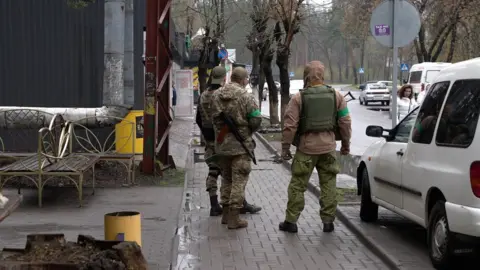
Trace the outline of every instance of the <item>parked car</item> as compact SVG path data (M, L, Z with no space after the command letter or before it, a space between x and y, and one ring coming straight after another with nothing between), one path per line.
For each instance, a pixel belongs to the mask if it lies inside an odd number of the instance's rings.
M437 269L455 269L454 260L457 254L472 251L477 251L480 243L480 156L478 152L480 145L480 135L475 133L479 128L478 124L480 97L480 57L472 60L456 63L442 70L433 82L421 106L410 113L394 129L385 129L379 126L368 126L365 133L369 136L383 138L369 147L362 156L357 171L357 182L361 200L360 217L365 222L372 222L378 219L378 206L384 207L426 228L428 251L433 266Z
M359 87L360 90L364 90L366 85L369 84L373 84L379 82L377 81L367 81L367 82L360 84Z
M384 104L389 105L390 103L390 92L385 84L369 83L370 84L366 84L365 88L361 92L359 98L360 105L368 105L370 101L371 102L381 102L384 106Z
M265 101L267 99L268 95L268 91L265 91L265 88L262 93L262 99ZM245 88L247 91L249 93L253 94L253 90L250 84L246 84L248 85Z
M267 83L265 82L264 88L263 91L263 98L264 102L268 97L269 93L268 89L269 90ZM279 82L278 81L274 81L276 87L279 92L281 86Z
M387 88L390 92L390 93L392 92L393 82L391 81L379 81L375 82L378 84L382 84L387 86ZM398 85L397 86L398 88Z
M290 83L290 97L291 97L297 93L302 89L304 88L304 81L302 80L291 80Z

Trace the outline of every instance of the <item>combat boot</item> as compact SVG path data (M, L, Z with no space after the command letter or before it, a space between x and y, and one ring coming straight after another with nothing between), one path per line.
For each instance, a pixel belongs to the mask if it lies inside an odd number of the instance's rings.
M223 207L223 211L222 215L221 224L226 224L224 225L228 224L229 214L229 205L224 204Z
M241 214L246 214L247 212L251 214L254 214L262 210L262 207L256 206L257 205L249 204L245 199L243 203L243 208L239 210Z
M292 233L296 233L298 232L298 228L296 223L293 223L286 221L279 223L279 230Z
M334 231L334 226L333 222L329 222L331 223L323 223L323 232L325 232L329 233Z
M222 214L222 207L219 205L218 200L218 196L216 195L212 195L214 196L210 196L210 201L211 207L210 212L210 216L218 216Z
M240 209L235 209L231 208L229 209L228 226L227 224L228 229L236 229L245 228L248 226L248 222L245 220L240 219Z

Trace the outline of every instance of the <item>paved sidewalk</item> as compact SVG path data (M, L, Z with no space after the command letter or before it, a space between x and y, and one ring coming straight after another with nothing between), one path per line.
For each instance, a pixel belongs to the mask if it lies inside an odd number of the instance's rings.
M188 183L186 193L183 217L184 224L178 231L179 243L175 269L197 269L206 270L235 269L239 270L270 269L320 269L325 270L334 269L338 270L357 269L378 269L385 270L389 268L384 264L361 243L356 236L341 223L336 222L336 231L331 234L323 234L321 226L318 201L314 196L307 192L305 209L299 221L299 233L295 235L282 232L278 230L278 223L283 220L287 199L287 187L290 177L290 172L281 165L273 163L271 153L258 141L256 153L258 161L258 166L254 166L247 188L246 196L249 201L265 208L258 214L245 216L249 223L248 229L228 230L225 226L220 224L220 217L209 217L209 205L208 196L205 190L205 178L207 174L207 168L204 162L194 163L194 173ZM195 147L196 152L203 153L203 148Z
M137 178L143 185L129 188L97 188L95 196L91 196L91 189L84 187L84 207L78 208L76 188L58 188L46 190L44 194L44 207L38 208L36 191L30 190L22 190L24 200L19 208L10 216L0 223L0 252L3 247L16 248L25 248L26 235L36 233L64 233L68 241L76 241L78 234L87 234L99 239L104 239L104 215L109 212L124 211L139 211L142 216L142 251L152 270L165 270L170 268L173 240L176 232L184 189L182 180L172 183L166 178L164 184L154 184L151 179L147 179L139 174ZM178 167L184 167L188 151L188 144L193 128L193 118L176 118L171 129L170 151ZM5 191L5 196L14 195L18 191L10 189Z

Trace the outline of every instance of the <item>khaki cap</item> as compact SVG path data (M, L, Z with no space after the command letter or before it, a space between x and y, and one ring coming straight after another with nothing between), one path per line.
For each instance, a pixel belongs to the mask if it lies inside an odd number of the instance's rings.
M226 76L226 70L225 68L220 66L217 66L213 68L211 75L212 75L211 84L219 84L223 83Z

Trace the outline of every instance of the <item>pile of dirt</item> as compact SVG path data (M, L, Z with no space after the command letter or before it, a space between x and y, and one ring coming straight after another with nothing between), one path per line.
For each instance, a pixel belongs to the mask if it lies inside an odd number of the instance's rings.
M28 251L22 254L13 255L8 257L9 262L10 261L44 263L67 264L72 264L80 266L80 269L88 270L91 269L127 269L116 252L112 250L102 250L90 244L82 245L72 242L68 242L63 245L52 244L48 243L36 244Z
M15 263L37 265L47 265L52 264L53 268L47 269L67 269L90 270L107 270L146 269L146 262L142 254L139 246L133 242L128 242L114 243L106 241L98 241L88 236L79 236L78 243L65 241L64 235L33 235L27 237L27 242L26 249L22 252L13 254L5 258L10 265ZM1 269L2 263L0 264Z

